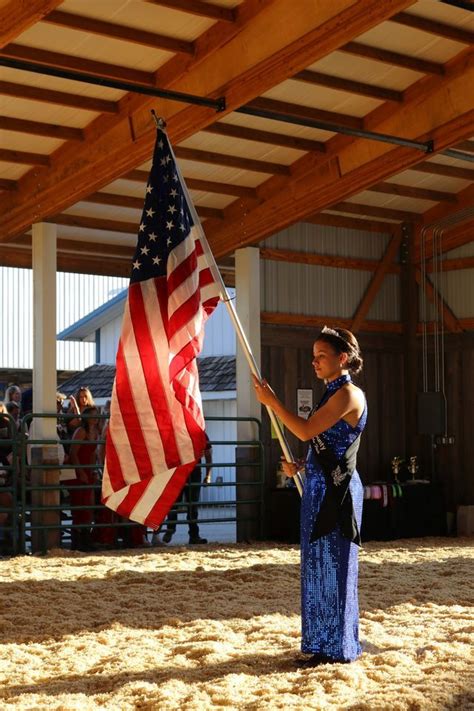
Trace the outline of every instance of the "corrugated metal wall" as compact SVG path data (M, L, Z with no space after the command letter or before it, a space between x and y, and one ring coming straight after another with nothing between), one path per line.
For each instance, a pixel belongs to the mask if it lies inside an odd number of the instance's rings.
M235 332L226 308L225 304L219 303L206 325L204 342L201 357L228 355L235 355L236 351L236 339ZM228 291L230 298L235 297L235 289L229 288Z
M110 322L100 329L100 358L99 362L105 364L110 364L115 365L117 348L120 336L123 317L122 315L110 321Z
M226 486L224 482L235 481L236 472L234 467L213 467L212 479L215 483L218 477L222 477L223 485L218 487L202 487L200 499L204 502L235 501L235 486ZM206 422L206 430L210 440L235 441L237 436L237 422ZM217 417L236 417L236 400L204 400L203 407L205 418L210 416ZM228 445L213 445L213 461L217 463L235 463L235 445Z
M0 306L2 337L0 344L0 368L32 368L33 347L32 326L32 270L0 267L0 286L1 302ZM63 273L57 273L57 332L62 330L107 301L128 285L128 279L119 277L106 277L90 275ZM64 342L57 342L57 368L61 370L81 370L95 362L95 343Z
M261 270L262 278L261 298L263 311L329 316L349 318L353 316L362 297L374 273L355 270L262 260ZM377 233L366 233L356 230L329 227L300 223L289 228L268 239L261 246L312 253L380 260L391 236ZM367 318L393 321L400 320L399 284L397 275L387 275Z
M461 318L470 318L474 316L474 269L464 269L460 270L445 271L440 275L438 283L441 295L456 317ZM444 255L444 259L450 259L474 256L474 241L448 252ZM434 319L434 308L432 304L427 302L427 319ZM433 274L427 274L433 283L435 279ZM422 314L421 303L421 293L420 296L420 315Z

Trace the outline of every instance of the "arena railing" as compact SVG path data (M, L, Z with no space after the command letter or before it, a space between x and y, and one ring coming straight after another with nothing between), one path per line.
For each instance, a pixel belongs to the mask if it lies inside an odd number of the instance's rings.
M48 438L35 435L31 423L53 419L57 423L66 424L68 420L79 419L78 415L33 413L22 418L20 432L15 442L18 454L19 468L14 476L16 491L20 498L13 516L18 523L15 545L11 552L45 552L49 549L70 545L75 531L86 530L96 531L107 528L124 530L139 526L137 523L114 516L114 520L100 521L100 512L112 513L100 501L102 465L96 463L79 465L61 461L63 456L53 456L59 445L66 450L78 441L71 438L53 437ZM264 512L264 451L261 435L261 422L255 418L235 417L208 417L205 422L246 422L255 425L258 438L250 440L210 440L212 445L229 445L248 448L254 455L246 461L213 461L212 468L229 468L236 472L241 466L256 472L255 479L240 481L238 474L234 479L206 484L206 488L219 487L235 487L236 496L232 499L209 502L178 501L171 509L179 514L197 506L201 511L224 510L224 514L213 517L201 515L197 518L176 519L177 526L195 523L199 525L232 522L244 523L249 522L258 528L258 536L263 537ZM74 490L92 490L95 494L94 504L72 505L68 499L67 471L77 468L94 470L98 473L97 482L92 484L74 484ZM93 523L72 523L73 513L85 510L94 512ZM81 440L81 444L104 445L105 439L92 440ZM252 515L239 515L239 509L243 511L246 504L257 512ZM108 415L87 415L84 419L108 420ZM40 453L48 453L45 461L38 461L38 456L32 456L33 450ZM255 489L255 494L250 497L237 495L237 489L249 492ZM188 487L201 487L200 483L188 483ZM196 465L206 470L207 465L203 463Z
M18 451L20 440L17 423L8 413L0 414L0 430L5 436L0 436L0 555L17 554L19 547L19 529L18 522L19 518L18 499Z

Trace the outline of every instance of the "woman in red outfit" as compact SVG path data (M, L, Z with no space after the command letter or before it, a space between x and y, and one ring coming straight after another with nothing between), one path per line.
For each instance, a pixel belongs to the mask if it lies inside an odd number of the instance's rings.
M92 544L90 527L93 521L95 498L93 485L97 483L97 475L95 470L84 465L97 465L97 441L100 437L98 411L93 405L83 408L81 415L81 425L76 429L72 438L73 442L70 447L70 463L76 466L75 472L76 478L64 482L69 490L71 506L87 506L91 508L77 509L71 509L73 524L84 526L78 529L73 528L71 536L72 548L82 550L91 550L95 547ZM92 488L75 488L89 483Z

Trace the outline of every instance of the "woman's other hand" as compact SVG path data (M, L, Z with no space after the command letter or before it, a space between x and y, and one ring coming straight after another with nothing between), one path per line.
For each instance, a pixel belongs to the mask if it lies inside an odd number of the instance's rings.
M296 461L291 462L287 462L283 456L281 458L282 469L287 477L293 477L300 471L304 468L304 460L300 459Z

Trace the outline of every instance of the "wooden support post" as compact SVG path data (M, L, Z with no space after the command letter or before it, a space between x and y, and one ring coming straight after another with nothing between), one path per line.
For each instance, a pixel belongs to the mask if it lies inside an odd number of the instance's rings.
M401 297L401 317L403 326L405 385L405 435L406 447L405 456L408 457L419 454L416 413L418 384L418 365L417 342L416 338L419 306L418 287L416 279L415 252L415 229L413 225L405 222L402 226L401 261L402 267L400 283Z

